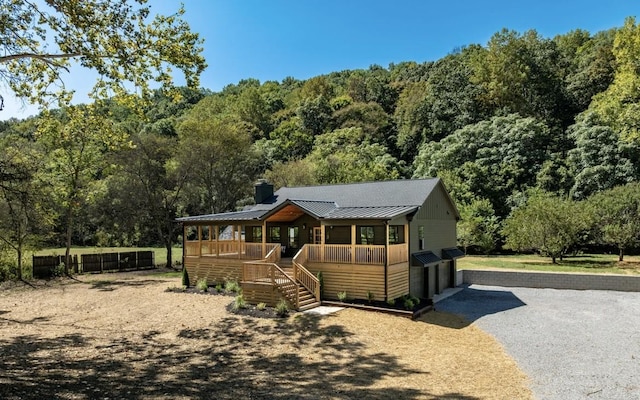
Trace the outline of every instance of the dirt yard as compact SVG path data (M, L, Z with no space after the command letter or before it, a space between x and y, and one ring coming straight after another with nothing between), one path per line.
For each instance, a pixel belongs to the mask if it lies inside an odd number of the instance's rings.
M225 311L232 297L170 292L166 289L180 285L180 279L148 273L82 275L77 281L69 280L0 289L0 398L7 399L194 399L528 399L532 398L525 376L492 337L456 316L433 311L418 321L376 313L347 309L325 317L308 314L295 314L285 319L269 319L238 316Z

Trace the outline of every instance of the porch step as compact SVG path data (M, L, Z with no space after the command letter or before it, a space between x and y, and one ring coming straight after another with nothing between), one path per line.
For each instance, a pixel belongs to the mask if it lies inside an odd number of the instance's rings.
M305 305L301 305L298 310L299 311L305 311L314 308L319 307L321 304L321 302L313 302Z

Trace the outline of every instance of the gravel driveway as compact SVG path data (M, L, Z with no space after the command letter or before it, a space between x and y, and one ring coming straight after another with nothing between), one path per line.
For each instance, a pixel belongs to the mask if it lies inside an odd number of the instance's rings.
M557 399L640 399L640 293L605 291L586 291L500 287L473 285L435 305L438 311L450 312L462 315L496 338L531 379L531 388L538 400Z

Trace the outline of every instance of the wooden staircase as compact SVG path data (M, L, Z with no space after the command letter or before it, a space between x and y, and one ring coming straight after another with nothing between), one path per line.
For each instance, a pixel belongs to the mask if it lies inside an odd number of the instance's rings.
M317 307L321 305L320 301L316 301L314 294L301 284L297 282L297 293L299 306L297 311L303 311ZM277 262L277 264L287 275L295 281L292 258L284 258ZM284 290L282 294L293 304L295 304L295 298L296 294L294 290L290 289L288 290Z

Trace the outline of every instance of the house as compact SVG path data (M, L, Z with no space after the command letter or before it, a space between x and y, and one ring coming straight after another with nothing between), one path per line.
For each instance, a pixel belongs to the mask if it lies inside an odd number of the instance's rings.
M211 284L231 279L241 282L245 299L252 303L263 302L272 305L284 297L296 310L317 306L321 298L334 300L340 292L346 292L347 298L386 300L409 294L427 299L447 287L455 286L456 258L463 255L456 247L456 223L460 216L454 203L439 178L301 187L283 187L274 193L273 186L263 181L255 185L255 205L243 211L178 218L184 229L183 263L192 282L204 278ZM220 235L223 231L228 233L224 238Z

